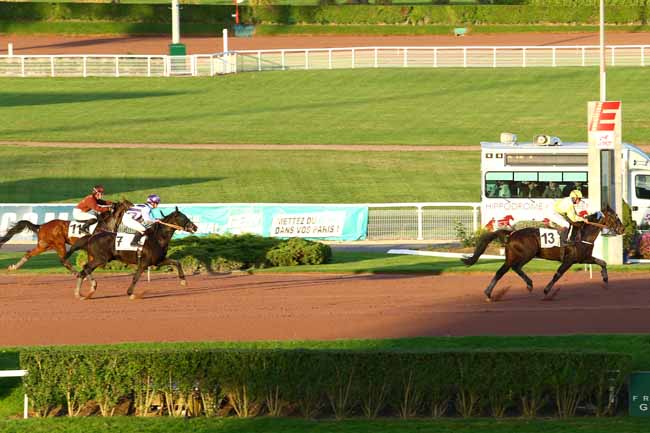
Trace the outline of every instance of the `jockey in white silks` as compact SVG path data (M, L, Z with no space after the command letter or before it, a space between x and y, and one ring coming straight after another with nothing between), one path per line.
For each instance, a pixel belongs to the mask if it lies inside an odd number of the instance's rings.
M136 205L128 209L124 215L122 221L123 225L137 232L134 237L130 246L137 247L148 226L159 221L151 216L151 211L156 208L157 208L161 201L160 197L156 194L152 194L148 196L146 203Z

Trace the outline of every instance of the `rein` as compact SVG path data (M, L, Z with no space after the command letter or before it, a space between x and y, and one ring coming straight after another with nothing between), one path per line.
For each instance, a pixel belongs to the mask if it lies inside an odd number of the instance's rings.
M608 228L608 226L603 224L592 222L586 221L586 224L591 225L598 227L602 229Z
M173 224L164 222L164 221L159 220L158 223L175 229L180 230L184 230L184 228L180 226Z

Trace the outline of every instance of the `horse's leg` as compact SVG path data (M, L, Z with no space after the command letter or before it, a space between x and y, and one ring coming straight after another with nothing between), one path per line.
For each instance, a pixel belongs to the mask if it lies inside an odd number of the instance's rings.
M484 292L486 296L488 301L490 301L492 292L497 283L510 268L510 264L506 261L498 270L490 283Z
M512 267L515 272L523 279L527 286L527 290L532 293L533 287L533 283L532 281L522 269L525 263L518 263Z
M43 242L39 241L36 247L28 252L15 264L9 266L8 269L9 271L13 271L17 270L23 266L31 257L38 255L50 248L48 244Z
M183 271L182 266L179 261L170 258L166 258L159 264L162 265L172 265L177 269L179 280L180 278L180 284L184 286L187 284L185 276Z
M98 267L104 264L104 263L94 260L85 264L81 272L77 274L77 282L75 290L75 297L82 300L91 298L96 290L97 285L97 281L91 276L92 272ZM91 282L91 287L89 291L86 296L81 296L80 292L82 284L85 278L88 278Z
M589 264L596 264L600 266L601 268L601 275L604 283L607 284L608 280L607 263L603 260L594 257L590 257L586 259L585 258L584 263Z
M551 280L544 289L544 293L545 297L544 300L550 300L556 295L559 290L554 291L554 293L549 296L549 292L550 292L553 286L562 276L574 263L573 261L568 261L562 263L556 272Z
M65 259L66 250L65 245L64 243L60 243L54 246L55 249L63 266L71 272L74 276L78 276L79 275L77 271L71 264L68 260Z
M134 288L138 281L145 267L142 263L140 263L133 276L132 282L127 291L127 295L129 295L130 299L136 299L142 296L138 296L134 295Z

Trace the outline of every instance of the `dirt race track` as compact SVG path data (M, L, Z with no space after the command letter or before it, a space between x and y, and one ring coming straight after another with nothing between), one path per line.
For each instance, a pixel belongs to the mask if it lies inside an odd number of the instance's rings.
M490 274L443 275L327 275L323 274L279 275L229 275L189 276L187 287L181 287L173 274L154 274L149 284L144 277L137 288L146 291L141 300L129 300L125 293L130 280L128 276L97 274L99 286L94 298L86 301L76 300L73 295L74 278L67 276L33 276L5 274L0 279L0 346L106 343L145 341L224 341L336 339L359 338L391 338L425 336L498 335L550 335L580 333L643 333L649 331L650 297L647 275L639 274L611 274L609 288L604 290L596 271L592 281L585 272L571 272L560 281L561 290L554 301L541 302L541 289L551 274L533 274L537 289L530 295L516 275L507 275L497 288L511 287L501 302L485 303L482 291L491 278Z
M238 50L351 47L372 46L499 46L507 45L520 46L559 45L599 45L599 36L597 32L575 32L571 33L528 33L506 34L472 34L462 37L456 37L449 35L411 36L257 36L250 38L229 38L229 50ZM0 34L0 55L7 55L7 43L13 43L14 53L18 55L38 54L167 54L170 36L57 36L53 35L29 36ZM207 54L223 51L223 40L219 37L184 37L180 40L187 45L188 54ZM617 45L630 44L635 45L650 44L650 32L608 32L606 40L607 44Z

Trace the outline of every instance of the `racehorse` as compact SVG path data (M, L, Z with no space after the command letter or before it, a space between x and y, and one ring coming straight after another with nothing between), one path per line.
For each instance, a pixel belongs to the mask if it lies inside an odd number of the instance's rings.
M461 259L467 266L473 265L483 253L491 242L498 238L506 242L505 251L505 262L497 271L494 277L484 292L488 301L497 299L492 299L492 291L497 283L509 269L513 269L526 283L529 292L533 291L533 281L523 272L522 267L535 257L561 262L560 266L544 289L545 300L551 300L557 293L559 289L549 294L553 286L572 265L577 263L596 264L601 267L601 273L604 284L608 283L607 262L592 256L593 244L603 228L620 235L624 233L625 227L614 211L608 206L603 210L587 216L585 224L575 228L582 230L582 241L562 247L541 248L540 232L539 228L526 228L514 231L508 230L499 230L483 235L479 240L475 249L473 256Z
M136 264L137 268L133 277L132 282L127 291L127 295L132 299L139 298L134 293L134 288L144 269L150 266L173 265L177 270L182 285L187 285L181 264L177 261L166 257L167 252L170 241L175 231L181 230L191 233L197 232L197 226L190 221L188 217L177 209L147 229L145 233L147 237L140 251L122 251L115 248L117 233L103 232L82 239L71 248L66 255L66 259L77 250L83 249L87 251L89 260L78 275L75 296L79 299L87 299L92 297L97 287L97 282L92 278L91 274L97 267L102 266L112 260L118 260L127 264ZM86 296L82 296L80 292L83 281L87 276L91 282L91 290Z
M80 237L68 237L70 222L67 220L55 219L40 225L34 224L27 220L22 220L15 223L12 227L4 236L0 238L0 247L14 236L26 229L37 234L37 246L33 249L25 254L18 262L9 266L7 270L12 271L17 270L25 264L29 259L46 251L52 249L56 251L62 264L71 272L76 275L76 271L65 257L66 251L66 244L71 245L75 243ZM126 200L119 202L115 202L106 216L102 215L98 216L97 225L95 232L102 231L115 231L124 214L134 204Z

